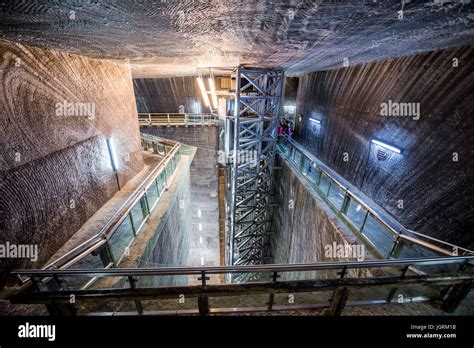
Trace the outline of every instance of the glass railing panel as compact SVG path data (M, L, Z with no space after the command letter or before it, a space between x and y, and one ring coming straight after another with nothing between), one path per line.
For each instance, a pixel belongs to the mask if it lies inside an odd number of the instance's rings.
M157 179L158 191L159 189L160 194L162 193L166 186L166 173L163 171L162 171Z
M319 172L317 168L314 164L311 164L308 168L307 176L312 182L317 184L319 176Z
M151 210L158 200L160 195L160 191L158 189L157 183L155 179L146 190L146 193L149 205L149 207Z
M447 256L445 255L426 248L420 245L401 239L399 242L399 250L397 253L397 258L408 258L429 257L434 257Z
M61 290L61 288L59 284L52 278L44 278L41 280L44 286L43 290L48 291L57 291ZM39 282L40 280L38 279L37 281Z
M168 179L172 176L173 172L171 167L171 163L170 162L172 161L170 161L166 164L165 169L167 179Z
M398 243L395 258L410 258L433 257L446 257L447 255L438 251L429 249L429 248L423 246L401 238ZM416 265L415 268L427 273L431 274L452 273L454 274L458 272L459 268L459 264L448 264L444 265Z
M289 155L290 153L291 148L289 146L286 141L285 142L284 140L280 143L281 147L286 155Z
M326 174L322 173L321 172L321 176L319 186L320 189L323 193L326 196L328 192L330 184L330 179Z
M329 190L328 198L331 203L339 210L341 210L343 202L344 202L344 197L345 193L342 188L333 181Z
M68 268L72 269L91 268L102 268L107 265L103 265L102 259L100 255L100 250L101 250L106 247L105 243L104 245L98 248L80 259Z
M141 301L142 306L144 311L174 311L172 312L181 311L187 311L191 310L196 311L198 307L198 301L197 297L185 296L182 294L177 294L176 298L170 299L148 300Z
M124 253L126 248L130 243L134 237L131 220L129 215L127 214L126 218L122 222L109 239L109 244L115 261L118 262L121 258Z
M363 233L376 247L386 258L388 254L392 249L396 234L380 220L373 215L369 216L368 209L363 205L358 203L352 198L344 205L344 200L345 190L336 184L329 174L327 174L319 168L314 168L312 160L286 139L280 136L279 141L279 150L288 153L288 158L309 180L317 185L324 196L327 196L330 202L347 217L350 222L358 229L364 228ZM430 250L417 244L417 247L412 247L402 253L407 257L418 257L431 256ZM447 246L428 240L423 239L420 235L406 232L408 235L415 239L425 241L429 244L433 244L449 251L454 250L452 246ZM390 257L403 257L396 255L390 255Z
M239 294L241 295L223 296L209 296L209 304L210 308L252 308L267 307L268 305L269 294Z
M147 206L146 197L142 197L132 208L130 212L132 217L133 225L136 233L138 233L144 221L148 214L148 208Z
M178 165L178 163L180 159L180 154L178 153L176 153L173 158L174 164L174 168L173 170L175 171Z
M292 158L293 158L294 163L299 167L301 162L301 154L295 149L294 149Z
M270 275L266 272L260 272L258 273L236 273L232 274L232 282L238 283L253 282L263 282L268 281Z
M63 288L65 288L70 291L73 290L80 290L86 287L89 287L92 282L94 279L94 277L85 275L86 276L62 277L60 278Z
M169 171L170 175L174 172L175 166L175 157L173 156L168 163Z
M169 163L170 176L171 175L174 173L175 167L175 157L172 157Z
M309 168L311 167L312 163L308 158L303 157L302 169L302 173L305 175L308 175Z
M142 276L138 277L137 287L143 288L146 287L173 286L184 286L188 285L189 275L161 275L159 276ZM156 266L153 267L172 267L172 265L164 265Z
M165 146L163 144L157 143L157 145L158 151L160 155L165 155Z
M286 293L274 294L274 307L279 306L295 306L309 304L313 305L321 303L322 307L328 304L332 296L333 291L322 291L318 292L302 292Z
M371 242L378 250L383 256L387 256L391 250L395 239L395 235L390 231L375 217L370 213L369 213L363 228L362 232Z
M349 199L349 203L347 207L347 212L346 210L345 214L351 222L356 228L360 230L364 222L366 217L367 211L363 206L352 199Z

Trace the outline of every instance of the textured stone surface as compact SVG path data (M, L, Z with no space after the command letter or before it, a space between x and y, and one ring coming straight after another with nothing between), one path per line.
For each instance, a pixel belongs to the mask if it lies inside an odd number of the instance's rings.
M139 132L130 69L126 66L110 62L0 41L0 88L1 156L2 184L0 190L0 207L3 215L1 224L0 243L38 244L39 258L36 268L44 262L95 212L118 190L105 139L112 137L115 143L119 168L119 178L122 186L143 167L139 138ZM56 116L56 103L65 102L95 103L95 117L73 116ZM2 270L29 266L23 259L4 259Z
M282 168L275 171L275 201L276 207L273 212L272 225L272 235L270 241L270 247L272 258L272 263L308 263L328 261L345 261L340 259L328 258L325 254L325 247L334 243L338 245L354 244L363 244L345 226L341 224L326 204L316 194L313 190L309 188L285 161L284 162L278 154L277 159L277 166ZM335 271L318 271L311 275L315 277L338 277ZM295 274L282 275L289 279L308 279L309 275ZM367 253L365 259L372 258L366 248Z
M120 267L159 267L188 266L189 262L190 244L192 236L192 215L188 213L191 208L190 171L190 164L193 156L182 156L180 163L165 192L143 230L143 236L139 236L131 247L133 254L141 252L140 261L134 264L126 263ZM164 277L151 277L140 282L140 286L150 285L186 285L188 276L166 276ZM146 248L141 247L145 241Z
M135 79L133 80L138 112L146 113L148 112L152 113L157 112L164 113L208 113L211 111L203 104L199 88L195 77L174 77L172 78L159 78Z
M81 227L50 259L46 264L48 264L54 261L92 237L100 231L126 202L132 193L142 184L146 177L152 173L152 172L161 161L163 157L152 153L148 151L143 151L144 167L142 171L141 171L130 180L117 192L81 226Z
M83 2L58 0L47 1L12 0L2 2L0 14L0 35L11 40L88 55L95 58L130 59L136 77L167 76L196 73L196 67L234 67L241 63L266 67L285 67L291 72L311 71L341 67L346 57L350 65L460 45L473 43L473 30L472 5L460 0L446 1L411 1L387 0L382 1L368 0L323 1L213 0L122 1ZM403 19L399 19L399 12L403 8Z
M474 74L472 68L473 48L460 48L367 64L348 68L301 75L298 97L297 112L303 114L303 120L297 127L295 138L320 159L361 190L400 221L407 228L472 249L474 245L473 235L474 221L473 210L474 190L474 144L472 111L474 107L473 90ZM380 117L381 104L389 101L407 103L420 103L420 120L415 120L411 117ZM384 161L378 160L377 151L384 149L370 143L372 139L381 140L402 150L400 156L387 150L388 158ZM321 126L309 121L310 116L321 120ZM453 67L453 58L459 58L459 67ZM459 160L453 162L453 153L457 153ZM403 209L398 208L399 200L403 200ZM345 152L350 160L343 161Z
M217 153L219 144L218 138L219 134L219 128L215 126L209 127L199 126L195 127L141 127L141 131L147 133L178 141L198 148L190 168L191 192L191 202L190 209L184 212L192 217L192 230L188 262L187 266L216 266L220 265L219 242L219 219L217 187L218 183Z

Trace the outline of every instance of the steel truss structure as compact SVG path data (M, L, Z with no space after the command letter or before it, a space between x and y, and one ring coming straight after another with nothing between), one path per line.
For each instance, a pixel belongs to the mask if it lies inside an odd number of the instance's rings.
M237 70L236 83L236 94L234 116L228 116L228 131L233 133L233 142L229 147L233 151L228 154L231 161L230 169L229 216L230 220L229 229L229 262L233 265L249 265L262 264L267 256L268 232L270 227L272 183L277 137L277 131L281 116L284 75L283 71L275 70L247 69L240 66Z

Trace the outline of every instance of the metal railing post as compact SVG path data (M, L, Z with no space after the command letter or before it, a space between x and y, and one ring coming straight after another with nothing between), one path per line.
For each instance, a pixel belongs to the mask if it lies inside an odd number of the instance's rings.
M395 257L396 258L401 250L403 243L400 237L401 232L399 232L397 236L392 245L392 247L389 252L387 258Z
M111 264L115 265L116 263L109 243L109 239L106 237L104 238L106 241L102 250L100 250L100 254L99 254L103 264L105 268L106 267L110 264Z
M274 292L272 291L269 295L269 299L267 304L268 306L268 311L272 311L273 310L274 300ZM277 280L280 276L279 277L278 272L273 272L272 277L272 282L276 284L277 282Z
M129 216L132 228L132 232L135 238L137 235L137 229L135 227L133 216L132 217L131 211L126 215Z
M472 286L472 281L464 281L460 283L451 286L445 299L442 300L442 304L441 308L446 312L451 313L455 311L464 298L468 295L471 290Z
M210 278L206 277L205 271L201 271L201 277L197 279L201 281L201 292L198 297L198 304L199 314L202 316L209 314L209 300L207 295L205 295L203 291L206 289L206 280L210 280L208 279Z
M388 296L386 300L387 303L391 303L393 298L395 295L398 289L399 288L392 288L390 291ZM400 279L403 279L405 277L407 270L408 272L409 266L405 266L402 270L400 277Z
M53 277L57 286L59 290L68 290L67 287L67 285L64 280L60 280L59 276L56 274L54 274Z
M350 197L346 190L344 197L344 200L341 209L341 213L345 214L346 216L350 202Z
M341 315L342 311L344 308L348 298L349 294L349 288L345 287L337 287L334 291L332 296L330 300L330 307L329 311L331 316L337 316ZM346 274L347 270L347 266L344 266L341 271L337 273L340 277L340 279L344 278Z
M366 213L364 217L363 223L362 223L359 231L363 234L363 230L365 226L366 222L368 218L369 212L370 211L366 210Z
M134 300L135 305L138 313L139 315L143 315L143 308L141 302L138 300ZM136 289L136 278L135 280L132 276L128 276L128 280L131 289Z

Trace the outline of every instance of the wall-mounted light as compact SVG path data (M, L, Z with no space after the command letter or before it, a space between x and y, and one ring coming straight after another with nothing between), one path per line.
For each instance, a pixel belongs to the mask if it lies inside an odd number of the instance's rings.
M197 80L200 90L205 106L209 107L210 109L210 103L205 86L202 78L201 77L197 77Z
M112 168L115 173L117 184L119 190L121 189L118 174L118 167L119 169L118 163L115 146L114 142L112 138L108 138L110 139L107 139L107 146L108 148L111 161Z
M112 167L114 171L117 171L119 167L118 168L118 163L117 159L115 146L114 142L112 138L108 138L110 139L107 139L107 143L111 160Z
M321 121L313 118L309 118L310 121L317 124L321 124Z
M217 109L218 103L217 96L216 92L215 83L214 77L210 77L208 80L209 82L211 95L212 103L214 109Z
M397 148L387 144L379 141L377 140L372 140L372 143L376 144L387 149L396 153L399 154L401 153L401 150Z

